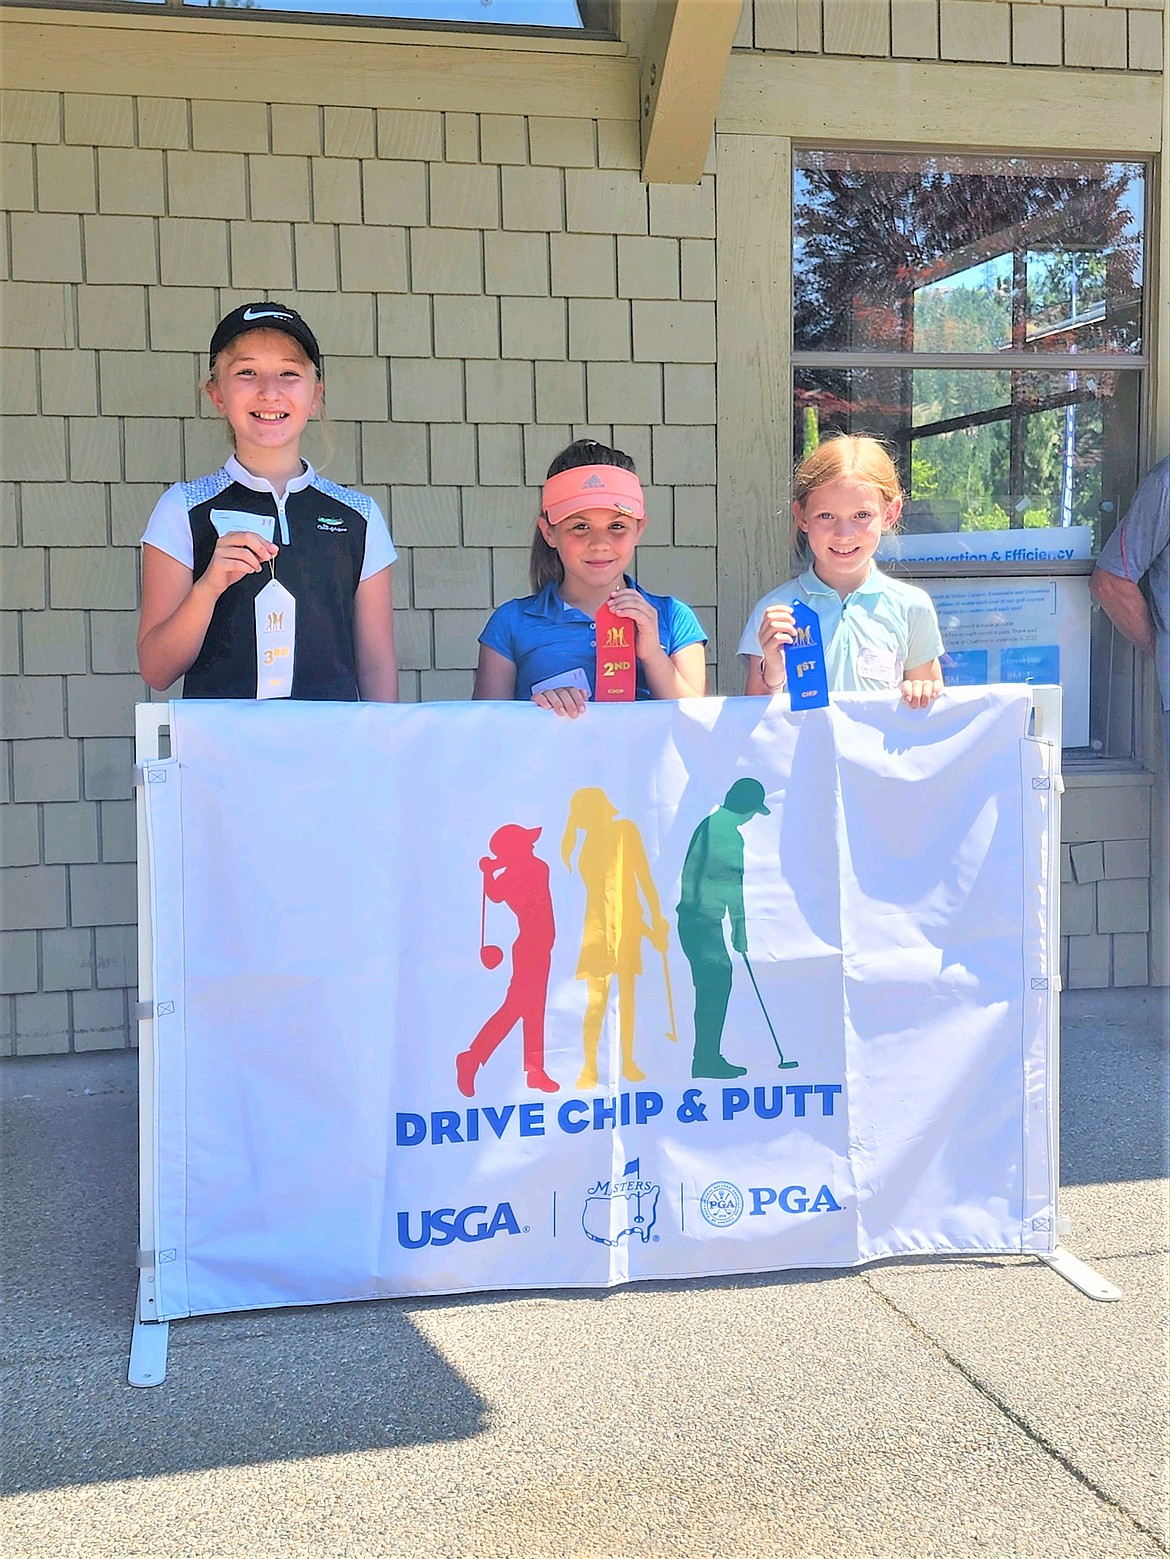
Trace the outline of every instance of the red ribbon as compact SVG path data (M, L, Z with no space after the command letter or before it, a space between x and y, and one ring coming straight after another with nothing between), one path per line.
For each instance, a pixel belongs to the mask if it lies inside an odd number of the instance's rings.
M630 702L636 699L636 625L632 618L616 614L606 603L597 610L595 621L597 664L596 662L595 701L600 702Z

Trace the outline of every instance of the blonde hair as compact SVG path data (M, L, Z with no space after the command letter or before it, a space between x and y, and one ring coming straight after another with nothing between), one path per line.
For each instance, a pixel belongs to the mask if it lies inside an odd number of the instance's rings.
M793 480L793 502L803 509L810 495L816 488L838 480L847 479L874 487L888 504L902 496L902 489L896 466L888 448L876 438L862 434L840 434L824 440L797 465Z
M816 488L841 479L849 479L875 488L888 505L903 494L895 463L887 446L870 435L841 433L825 439L798 463L793 476L793 502L803 511L810 496ZM798 526L793 525L790 538L790 567L795 575L809 565L811 554L806 533Z

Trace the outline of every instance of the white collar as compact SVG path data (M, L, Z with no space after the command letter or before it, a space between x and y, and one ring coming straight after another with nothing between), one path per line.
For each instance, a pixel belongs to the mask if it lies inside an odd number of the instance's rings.
M224 469L234 481L254 491L268 493L275 497L279 497L270 481L247 470L233 453L225 462ZM304 472L290 478L286 484L285 494L301 491L311 485L316 480L316 472L306 460Z

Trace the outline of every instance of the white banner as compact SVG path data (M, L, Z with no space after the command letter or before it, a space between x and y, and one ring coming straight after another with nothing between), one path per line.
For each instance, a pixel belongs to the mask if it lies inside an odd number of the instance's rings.
M896 1254L1050 1250L1056 1191L1050 1143L1048 962L1056 853L1052 746L1027 736L1031 692L1025 688L961 689L914 713L891 695L849 695L802 715L754 698L593 707L572 723L526 705L345 706L300 703L178 702L170 706L172 758L145 765L154 951L157 1280L160 1318L279 1305L480 1289L609 1285L630 1279L849 1265Z

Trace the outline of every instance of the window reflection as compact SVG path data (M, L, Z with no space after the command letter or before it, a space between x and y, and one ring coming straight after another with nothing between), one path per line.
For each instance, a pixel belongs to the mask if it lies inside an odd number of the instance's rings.
M794 180L794 347L798 351L918 351L995 352L1009 350L1140 352L1145 168L1140 164L1011 158L911 157L907 155L803 151L796 154Z
M1089 526L1095 552L1111 529L1135 482L1138 375L1114 371L1048 372L1026 369L841 369L797 369L794 382L795 448L798 459L830 432L868 432L886 440L895 449L908 501L904 526L907 533Z

